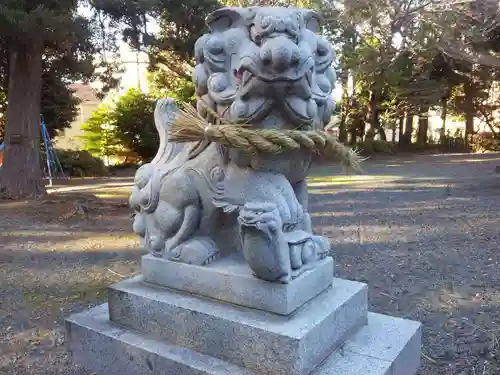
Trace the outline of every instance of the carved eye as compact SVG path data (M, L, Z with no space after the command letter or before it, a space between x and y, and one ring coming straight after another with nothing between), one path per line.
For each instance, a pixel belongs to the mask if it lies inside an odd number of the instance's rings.
M317 52L318 56L323 57L327 55L328 55L329 51L327 47L325 46L320 44L319 46L318 44Z
M272 232L276 232L278 229L278 223L277 225L276 221L270 221L268 224L269 230Z
M317 44L316 53L319 57L323 58L329 56L332 52L331 44L325 39L321 37L320 37Z
M224 45L223 41L218 38L211 38L207 43L208 52L211 54L215 55L219 55L223 53L224 51Z
M260 23L261 28L262 26L262 29L266 29L270 26L271 26L272 21L271 17L268 16L263 18L262 19Z
M250 36L252 40L255 44L260 45L262 41L262 37L261 36L257 31L255 27L255 25L252 25L250 29Z

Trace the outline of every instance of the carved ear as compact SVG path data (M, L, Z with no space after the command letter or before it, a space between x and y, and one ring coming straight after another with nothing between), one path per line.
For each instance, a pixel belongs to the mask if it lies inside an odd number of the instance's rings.
M312 10L305 10L303 14L304 20L305 25L307 29L311 30L313 32L318 32L320 27L320 25L323 21L323 17L317 12Z
M223 31L228 29L236 23L242 19L242 16L238 9L239 8L226 7L213 11L206 19L206 23L210 31Z

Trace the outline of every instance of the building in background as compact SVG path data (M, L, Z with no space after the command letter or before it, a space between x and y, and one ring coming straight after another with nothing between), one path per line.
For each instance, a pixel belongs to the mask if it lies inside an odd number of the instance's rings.
M69 86L76 92L73 94L81 100L78 111L78 115L69 128L65 129L63 133L54 139L55 148L78 150L82 150L84 142L81 138L83 134L82 126L92 114L102 103L111 102L132 88L136 88L145 93L149 91L147 66L149 62L148 55L143 52L133 51L126 42L122 42L117 55L113 57L109 57L110 62L115 62L119 68L113 75L119 82L118 87L110 91L103 99L99 99L97 94L102 88L102 83L98 81L88 83L80 82L75 82Z
M71 126L63 131L63 133L54 139L55 148L77 150L81 150L84 143L82 139L83 133L82 126L99 106L103 102L98 97L97 92L91 85L79 82L71 84L70 87L74 91L74 95L81 101L78 107L78 114Z

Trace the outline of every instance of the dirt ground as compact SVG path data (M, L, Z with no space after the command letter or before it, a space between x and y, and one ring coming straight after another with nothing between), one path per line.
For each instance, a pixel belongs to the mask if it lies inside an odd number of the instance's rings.
M365 162L366 175L344 177L336 167L324 166L316 168L310 180L311 204L315 228L332 239L337 266L336 276L365 282L369 284L371 310L421 321L424 325L421 375L483 375L500 374L500 308L499 240L500 176L494 173L495 166L500 164L500 154L433 156L432 155ZM92 180L73 180L52 188L51 199L37 203L17 202L0 202L0 375L35 375L40 374L89 375L85 371L71 365L64 344L64 317L105 301L107 286L139 272L139 260L143 252L131 230L131 213L125 202L132 182L129 177ZM94 194L100 201L90 200L88 194Z

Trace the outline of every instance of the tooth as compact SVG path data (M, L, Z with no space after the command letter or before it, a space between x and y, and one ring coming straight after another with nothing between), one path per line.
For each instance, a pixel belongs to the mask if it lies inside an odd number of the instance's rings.
M252 75L248 70L246 70L243 72L242 79L243 84L245 84L251 79Z

